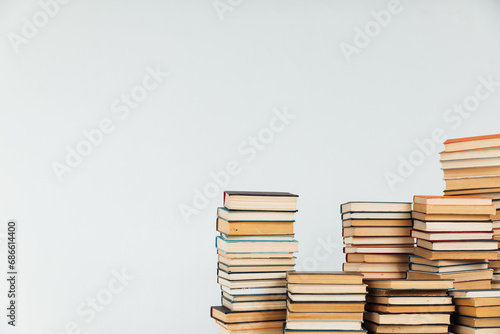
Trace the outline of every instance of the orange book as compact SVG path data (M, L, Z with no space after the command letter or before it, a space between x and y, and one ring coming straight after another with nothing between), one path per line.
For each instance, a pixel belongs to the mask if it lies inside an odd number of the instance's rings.
M413 199L413 204L434 205L492 205L491 198L487 198L479 196L431 196L415 195Z
M451 152L469 150L487 148L491 148L500 146L500 134L493 134L495 135L490 135L470 137L451 139L444 141L445 148L445 152Z
M491 205L491 199L486 199L490 201L490 205L429 205L414 203L414 209L415 211L427 214L463 214L486 215L496 215L496 208L492 203Z

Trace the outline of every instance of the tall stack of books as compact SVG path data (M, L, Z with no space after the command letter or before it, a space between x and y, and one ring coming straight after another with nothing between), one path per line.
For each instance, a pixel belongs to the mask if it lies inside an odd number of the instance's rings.
M472 196L415 196L413 216L414 220L412 235L417 238L417 246L414 252L415 256L410 257L410 270L407 278L416 279L455 279L454 288L460 290L483 289L490 289L493 270L488 268L488 259L497 259L498 253L498 242L492 239L492 224L489 216L494 213L495 209L491 199L482 197Z
M362 326L366 295L366 286L362 283L363 277L360 273L336 272L288 272L287 277L288 300L287 313L287 321L284 333L303 334L339 333L346 334L357 334L366 332Z
M290 193L225 191L224 196L224 207L218 209L217 230L221 234L216 239L216 246L218 253L218 279L222 292L222 307L212 307L211 315L220 326L220 333L281 334L286 320L286 273L294 270L295 262L294 252L298 252L298 243L294 239L293 225L298 196Z
M379 202L349 202L341 205L346 261L343 266L343 270L362 273L365 278L374 279L379 278L396 279L406 278L406 273L408 269L408 255L413 253L414 240L411 236L411 203Z
M494 239L500 241L500 134L494 135L453 139L445 141L445 151L441 153L441 163L446 184L445 195L472 195L492 198L497 211L491 218L493 221L493 231ZM500 287L500 281L495 278L492 282L493 285Z
M450 291L450 295L453 296L456 307L456 312L453 321L452 331L457 334L482 333L500 333L500 290L478 290L474 291Z
M448 333L451 315L454 310L452 299L447 294L447 290L453 288L453 280L364 280L368 287L368 292L365 318L365 326L370 333Z

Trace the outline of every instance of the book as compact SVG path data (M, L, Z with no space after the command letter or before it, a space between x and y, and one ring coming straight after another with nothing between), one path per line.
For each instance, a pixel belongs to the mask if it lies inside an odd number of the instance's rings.
M464 325L470 327L500 327L500 317L484 318L477 318L460 315L455 315L454 319L457 324Z
M346 254L346 258L347 262L352 263L408 263L408 254Z
M499 147L500 145L500 135L494 134L495 135L490 135L470 137L463 138L449 139L444 142L445 152L451 152L469 150L481 149Z
M251 221L247 222L227 221L222 218L217 218L216 230L227 235L285 235L294 233L294 221L286 222L253 222Z
M361 219L365 220L369 219L376 220L405 220L411 218L411 212L347 212L342 214L342 220L357 219Z
M235 241L223 239L222 237L216 237L216 248L226 253L271 253L279 252L283 253L296 252L298 251L298 242L294 240L292 241Z
M410 279L452 279L456 281L454 282L467 281L482 280L491 279L493 276L493 271L490 269L485 269L481 270L477 270L467 271L448 273L436 273L413 271L409 271L407 277Z
M497 289L493 290L489 289L487 290L483 290L461 291L451 291L448 293L452 296L456 298L482 298L491 297L500 298L500 289Z
M473 263L464 265L452 266L441 266L443 267L435 266L425 265L410 263L410 269L414 271L418 271L438 273L445 273L465 271L479 270L488 268L488 263Z
M475 195L484 194L482 195L487 194L486 197L494 197L490 194L494 193L498 193L500 192L500 188L480 188L478 189L455 190L446 190L444 191L446 195L454 196L463 195L469 195L473 194Z
M218 282L222 287L226 287L230 289L237 289L260 288L265 288L282 287L286 287L286 280L282 279L253 280L233 281L226 279L222 277L218 277ZM230 290L227 290L228 293L231 293Z
M352 219L344 219L342 223L344 227L412 227L412 220L410 219Z
M451 260L474 260L497 259L498 255L498 251L491 250L473 251L475 250L465 251L434 251L430 250L420 247L415 247L414 252L415 255L426 258L432 260L438 260L442 259Z
M451 305L452 301L451 297L437 297L421 296L407 297L409 296L401 297L396 297L374 296L369 295L366 299L368 303L382 304L391 305Z
M435 297L442 296L447 297L447 290L422 290L418 289L410 290L396 290L378 289L374 288L368 290L370 295L375 296L383 296L402 297L400 296L409 297L413 297L417 296L419 297L424 296Z
M449 161L441 161L441 169L445 170L450 169L474 168L475 168L500 166L500 158L487 158L469 159L465 159ZM469 193L464 193L467 194Z
M294 234L286 235L228 235L226 234L222 233L220 234L221 238L231 241L293 241L294 239Z
M289 292L297 294L361 294L366 294L366 285L360 284L298 284L288 283L287 287Z
M322 320L340 320L363 321L363 312L351 312L347 313L335 312L327 312L329 313L323 312L316 313L300 312L287 312L287 320L307 320L311 321Z
M445 179L459 178L470 177L493 176L500 176L500 166L492 166L488 167L467 168L451 169L443 169Z
M344 237L344 241L346 245L403 245L405 244L410 245L414 245L414 239L411 237L391 237Z
M294 255L292 252L276 253L252 253L248 252L238 253L232 253L221 251L220 248L218 251L218 255L228 259L294 259Z
M493 232L452 232L448 233L438 232L425 232L418 230L412 230L412 237L419 239L430 241L438 241L461 240L492 240L493 236Z
M453 280L443 279L403 279L401 280L365 280L365 284L367 284L370 289L381 289L404 290L444 290L453 289Z
M219 269L218 272L218 277L221 278L232 281L238 281L259 280L286 279L286 272L270 272L240 273L228 273L224 271Z
M269 311L265 312L260 311L234 312L222 306L211 306L211 317L224 323L235 323L254 322L269 321L284 320L286 317L286 311L282 310Z
M454 196L430 196L414 195L414 204L435 206L441 206L439 205L448 206L491 206L491 200L487 198L476 196L462 196L458 197Z
M411 202L348 202L341 205L341 213L352 212L411 212Z
M493 334L500 333L500 327L482 328L474 328L462 325L454 325L450 327L455 333L466 334Z
M286 295L284 294L277 294L271 295L273 294L263 295L232 295L224 291L222 291L222 295L224 298L234 302L255 301L260 301L281 300L286 300Z
M344 247L344 253L349 254L354 254L358 253L365 254L363 253L380 254L410 254L414 252L414 248L413 245L385 245L381 246L380 245L376 246L348 246Z
M218 257L218 262L227 266L291 266L295 265L296 260L294 257L290 258L264 258L260 259L250 258L227 258L220 255Z
M446 179L445 181L446 185L446 189L451 190L475 189L482 188L495 188L500 187L500 176L494 176L492 177L482 177L466 178Z
M288 291L288 297L291 301L298 302L364 302L366 298L364 294L295 294Z
M260 310L258 311L267 310L275 310L286 309L286 300L257 301L239 302L234 302L229 300L225 298L222 298L222 305L227 308L233 311L241 311Z
M341 284L363 284L363 275L358 273L350 272L326 272L318 271L314 272L313 271L309 272L287 272L287 280L289 284L332 284L336 285Z
M264 329L250 330L243 330L231 331L226 329L222 327L220 327L219 334L282 334L283 332L283 328ZM346 334L348 333L344 333L342 334Z
M330 330L338 331L351 330L362 330L361 322L357 321L322 321L318 320L312 321L303 321L297 320L295 321L288 321L286 325L286 329L305 330L317 330L321 331Z
M365 319L371 322L376 324L395 325L416 325L437 324L441 324L446 325L450 323L450 314L408 314L386 314L371 312L367 312L365 315Z
M490 205L434 205L414 204L414 211L422 213L427 214L460 215L494 215L496 212L496 207L492 204L491 199L487 199L490 201Z
M222 291L233 296L254 296L261 295L286 294L286 287L285 289L286 284L281 284L275 287L248 287L230 288L232 287L222 285L221 288ZM229 283L225 283L229 285Z
M278 329L282 330L285 321L268 321L262 322L240 323L236 323L230 324L226 323L216 320L216 324L220 326L225 330L230 332L239 333L242 331L253 331L254 334L256 330L257 331L266 330L266 331L270 330L274 331Z
M478 149L461 151L449 152L440 152L440 158L441 162L444 161L457 160L470 159L491 158L500 157L500 147L494 147L490 148Z
M493 306L500 306L500 297L481 297L479 298L455 298L454 301L455 305L468 306L474 307ZM500 313L497 315L500 316Z
M224 207L230 210L244 210L267 211L296 211L297 207L297 201L298 195L286 192L264 192L242 191L224 191Z
M373 237L377 236L398 237L409 237L411 233L411 227L352 227L348 228L343 228L343 237Z
M356 271L365 273L366 272L405 272L409 270L409 266L408 263L343 263L343 271Z
M366 321L364 326L368 329L369 333L400 333L404 334L411 333L448 333L448 325L433 325L435 324L427 325L379 325Z
M389 314L398 313L450 313L455 311L455 305L395 305L373 304L366 304L366 310L368 311L382 313L391 313Z
M467 222L476 221L487 221L489 222L491 218L491 214L429 214L413 211L412 216L413 218L421 221L430 222L434 221L443 222L449 221L454 222L463 221Z
M363 312L365 308L365 302L295 302L288 300L287 303L288 310L291 312L304 312L308 313L331 312L349 313L352 312Z
M487 232L491 233L493 225L490 221L468 222L453 222L449 221L439 222L427 222L418 220L414 220L414 224L413 226L415 230L430 232Z
M249 221L255 222L256 221L262 221L266 222L273 221L282 221L287 222L294 221L294 216L297 211L260 211L238 210L229 210L224 207L219 207L217 213L219 217L229 222L236 221L240 222Z
M443 251L467 251L471 250L484 251L490 251L498 250L498 241L492 240L470 241L430 241L419 239L417 241L417 246L430 250Z
M408 272L404 271L402 272L364 272L362 273L365 279L402 279L406 278Z
M464 306L458 305L456 308L456 312L462 315L474 317L479 317L483 318L492 317L497 317L500 313L500 306L486 306L480 307Z
M253 273L266 272L279 272L294 271L294 265L286 266L228 266L222 263L218 263L218 268L225 272L230 274L233 273L250 273L255 272Z
M460 282L454 282L454 289L457 290L472 290L476 289L479 290L486 289L490 289L492 280L490 279L486 279L484 280L479 280Z

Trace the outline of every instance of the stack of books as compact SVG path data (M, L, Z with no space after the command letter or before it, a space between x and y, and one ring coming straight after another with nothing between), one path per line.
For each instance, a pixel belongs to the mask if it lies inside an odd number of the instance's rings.
M352 271L362 273L365 278L378 278L397 279L406 278L406 273L408 269L408 255L413 253L414 240L411 236L411 203L377 202L349 202L341 205L344 241L345 245L346 261L343 266L343 271Z
M368 287L367 305L364 319L366 329L371 333L448 333L451 315L454 310L452 298L447 295L447 290L453 288L453 280L364 280Z
M284 333L303 334L339 333L346 334L357 334L366 332L362 326L366 295L366 285L362 284L363 277L360 273L337 272L288 272L287 277L288 299L287 304L287 321Z
M220 326L220 333L281 334L286 317L286 273L294 270L295 262L294 252L298 252L298 243L294 239L293 228L298 196L290 193L262 192L246 192L226 191L224 195L224 207L218 208L217 231L221 233L216 239L216 246L218 253L218 279L222 292L222 307L212 307L211 315Z
M452 331L457 334L482 333L500 333L500 290L478 290L474 291L450 291L450 295L453 296L456 307L456 312L453 321Z
M490 220L490 215L495 213L495 208L491 199L477 196L415 196L413 216L414 220L412 235L417 238L417 246L414 252L415 256L410 257L410 270L407 278L416 279L455 279L454 288L462 290L481 289L487 289L491 287L491 280L493 276L493 270L488 268L488 259L497 259L498 253L498 242L492 239L492 224Z
M446 184L445 195L473 195L489 197L493 198L494 203L500 214L500 134L494 135L453 139L445 141L445 151L441 153L441 163Z
M491 282L491 288L494 289L500 289L500 260L490 260L489 263L488 267L493 270L493 278Z

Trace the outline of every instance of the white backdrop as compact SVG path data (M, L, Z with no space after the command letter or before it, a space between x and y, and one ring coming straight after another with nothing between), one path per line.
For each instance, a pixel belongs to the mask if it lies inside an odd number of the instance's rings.
M340 270L343 259L339 204L351 200L410 201L413 194L441 194L444 187L438 159L442 138L498 133L500 97L500 3L496 1L373 1L218 0L214 1L25 1L3 0L0 4L0 174L1 268L6 268L5 233L8 218L19 221L19 292L18 327L7 332L36 334L85 333L217 333L217 327L209 316L209 306L221 303L216 277L216 251L214 247L216 208L222 204L222 189L288 191L300 194L295 234L300 243L299 262L301 269ZM5 310L7 286L1 279L0 303Z

